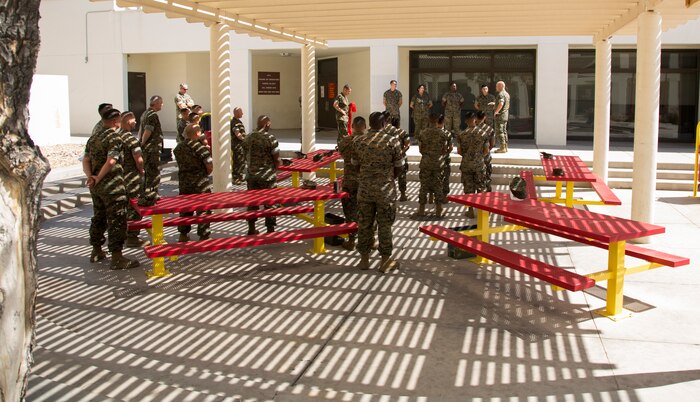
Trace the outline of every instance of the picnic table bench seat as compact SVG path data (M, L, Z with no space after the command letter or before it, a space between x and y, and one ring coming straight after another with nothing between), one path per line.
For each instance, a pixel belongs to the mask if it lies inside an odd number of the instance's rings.
M318 238L323 237L354 233L357 229L357 224L353 222L320 227L316 227L284 231L279 231L254 235L235 236L231 237L166 244L147 246L144 249L146 256L150 258L165 257L211 251L217 251L229 249L250 247L263 245Z
M679 267L689 264L689 258L674 255L650 249L627 243L625 246L625 255L670 267ZM508 222L560 237L607 250L610 244L576 234L565 232L542 225L538 225L530 223L526 223L517 219L507 217L503 218Z
M522 170L524 171L520 171L519 176L525 181L526 185L527 194L527 198L532 199L537 199L537 192L534 181L534 175L532 171L526 170Z
M439 225L420 226L420 231L454 246L473 253L490 260L570 291L578 291L590 288L595 285L595 280L555 266L521 255L517 253L479 240Z
M599 175L593 174L596 178L596 181L590 183L593 189L598 195L601 200L606 205L621 205L622 203L620 200L613 192L603 180Z
M305 213L309 213L314 211L313 205L303 206L295 206L265 209L249 211L242 211L220 214L206 214L188 217L176 217L163 219L163 227L185 225L190 225L217 222L252 219L286 215L295 215ZM129 221L127 224L127 230L131 231L145 229L151 229L153 221L149 220Z

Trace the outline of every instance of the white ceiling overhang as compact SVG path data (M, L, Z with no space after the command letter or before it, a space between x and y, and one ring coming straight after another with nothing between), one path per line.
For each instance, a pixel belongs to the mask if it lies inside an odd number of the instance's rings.
M595 40L615 35L636 35L636 22L639 14L653 9L662 15L663 31L673 28L700 17L700 0L431 0L360 0L352 1L318 0L116 0L120 7L140 6L146 12L160 12L170 17L207 24L224 23L234 31L278 41L283 40L325 47L328 40L352 40L406 38L541 36L590 36Z

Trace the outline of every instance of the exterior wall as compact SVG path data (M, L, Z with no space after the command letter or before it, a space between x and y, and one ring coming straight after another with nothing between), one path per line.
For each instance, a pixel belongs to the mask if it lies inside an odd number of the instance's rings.
M269 115L272 119L273 127L284 129L301 127L301 116L299 98L301 94L301 61L299 56L295 54L285 57L278 55L252 55L252 74L251 78L252 86L252 117L254 121L261 114ZM258 74L260 72L280 72L280 95L258 95Z
M97 119L96 106L102 102L112 102L117 108L124 109L127 95L127 71L146 69L148 94L158 93L166 99L162 121L166 130L174 130L174 106L172 100L179 82L187 81L196 102L209 107L208 71L209 29L201 24L189 24L183 19L168 19L162 13L146 14L140 11L112 11L112 2L97 2L66 0L52 0L41 3L41 21L42 43L36 74L67 75L71 133L88 133ZM330 50L339 49L339 82L350 82L353 87L353 99L358 105L360 114L367 115L373 110L383 110L382 95L391 79L397 79L405 98L402 110L402 126L408 126L408 101L414 90L408 87L408 51L430 49L536 48L538 52L536 129L535 136L538 144L561 144L565 142L567 49L573 47L592 48L591 38L586 36L571 37L494 37L341 41L329 41ZM232 79L232 105L244 107L246 123L250 125L258 99L254 99L256 73L252 66L256 51L265 49L298 51L300 44L276 42L231 33ZM663 47L700 47L700 19L663 34ZM633 36L613 37L613 47L634 47L637 39ZM298 106L298 82L297 89L289 89L294 105ZM291 127L300 125L297 115L296 124L283 118L278 123ZM363 48L369 50L353 53L344 53L341 48ZM299 80L292 75L286 81L295 82ZM324 56L333 57L326 50Z
M367 119L372 110L371 108L370 69L370 50L356 52L357 53L342 54L338 56L338 88L341 89L346 83L350 84L352 91L350 98L351 101L356 103L357 109L356 115L365 117Z
M70 126L68 94L68 77L64 75L53 76L36 74L33 79L28 108L31 116L28 129L33 141L39 146L70 143Z

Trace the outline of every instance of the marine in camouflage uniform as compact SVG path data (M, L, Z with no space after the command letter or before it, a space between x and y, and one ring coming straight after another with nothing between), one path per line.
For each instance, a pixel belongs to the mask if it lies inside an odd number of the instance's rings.
M186 84L180 84L180 88L178 94L176 94L174 98L176 113L176 121L178 122L181 120L180 111L183 108L192 108L195 104L193 98L187 93L188 87Z
M199 194L212 192L212 186L209 178L209 174L213 161L209 149L197 139L193 139L188 137L174 148L174 152L178 167L179 194ZM210 236L210 223L204 223L197 226L197 234L200 240L207 240ZM180 241L189 241L188 234L191 230L191 225L182 225L177 227L180 234ZM179 214L182 217L194 216L194 212L188 212ZM212 211L198 211L196 215L209 214ZM194 126L192 131L196 131L200 127Z
M187 127L188 123L188 119L181 116L177 123L177 128L176 141L177 145L185 140L184 135L185 128Z
M487 183L485 157L489 149L488 141L485 137L484 132L479 128L475 126L469 127L459 134L458 139L458 151L462 157L462 161L460 165L461 179L464 189L464 194L470 194L484 192L487 190Z
M140 172L143 167L137 166L136 160L142 158L142 151L138 140L122 123L122 127L118 132L123 145L123 176L128 200L138 198L142 183ZM146 245L138 239L140 230L127 232L127 247ZM127 206L127 220L136 221L143 219L141 216L128 201Z
M232 180L233 184L240 184L245 179L246 163L246 155L243 146L243 141L246 136L246 131L244 125L240 118L244 114L240 108L236 108L234 111L234 116L231 122L231 140L232 162ZM235 117L237 113L241 113L239 117Z
M144 162L144 177L139 197L138 204L143 206L154 205L158 198L158 189L160 182L160 157L163 141L163 134L157 112L162 106L162 98L152 97L151 107L145 111L141 117L140 128L140 136ZM150 132L149 138L144 138L146 132Z
M338 133L337 142L339 143L343 137L348 136L349 111L349 107L350 103L347 96L352 90L346 85L341 92L337 96L334 102L334 107L336 110L336 118L338 129Z
M419 148L421 155L419 177L420 182L419 199L419 209L416 215L421 217L425 212L425 206L429 193L433 193L436 205L436 215L440 217L442 209L441 204L446 203L445 194L443 191L443 181L445 157L449 154L450 140L450 133L437 127L430 127L422 131Z
M500 80L496 87L501 90L496 93L496 108L497 112L494 116L494 120L496 137L499 142L499 149L494 152L503 153L507 152L508 141L507 126L509 116L510 96L505 89L505 84Z
M106 257L101 248L105 241L105 230L108 234L108 249L112 255L111 269L123 269L138 266L138 262L124 258L122 252L127 233L127 196L121 161L123 157L123 144L118 131L118 125L119 111L113 109L106 112L105 127L102 131L89 138L85 146L83 168L89 175L88 184L93 204L93 214L89 231L90 244L94 247L89 261L96 262ZM111 160L115 162L109 171L100 178L100 173L105 165Z
M442 96L442 102L444 106L445 125L445 129L452 132L454 134L459 133L461 121L461 109L464 102L464 98L461 93L457 92L457 88L455 83L451 83L451 90Z
M406 153L410 145L410 138L407 132L399 127L399 119L394 119L392 123L395 125L386 125L386 132L395 137L400 143L402 152L403 164L401 171L397 178L400 194L401 192L400 201L407 201L406 190L407 192L407 175L409 168Z
M243 143L244 150L246 154L247 164L247 172L246 177L248 190L274 188L276 184L277 169L279 161L279 145L277 140L272 134L268 132L269 126L261 125L261 116L258 120L258 129L247 135ZM276 221L275 217L265 217L265 225L268 232L273 232L276 225ZM255 227L256 219L248 220L249 229L248 234L257 234ZM258 210L257 206L253 207L249 207L248 210ZM263 208L270 208L273 206L267 205Z
M475 105L478 111L483 111L486 115L485 124L489 126L493 127L493 114L495 107L495 101L496 99L494 95L487 93L485 96L482 91L476 99Z
M413 110L414 132L414 138L418 139L422 130L428 128L429 124L429 118L430 110L432 106L432 102L427 94L424 91L423 95L415 94L411 99L410 106Z
M385 272L391 269L398 267L398 263L390 258L393 250L392 237L392 226L396 217L396 190L394 182L394 174L402 167L401 146L397 138L391 135L385 129L379 130L383 125L382 118L376 117L377 111L370 116L372 127L362 139L354 142L352 163L360 167L358 195L358 241L357 248L362 257L360 269L369 269L369 255L374 239L374 223L378 225L379 252L382 257L381 270Z
M402 103L402 94L399 90L395 88L396 81L391 80L392 89L386 90L383 95L383 102L385 106L385 111L389 113L391 120L396 119L400 119L400 107Z
M476 126L483 131L484 135L484 139L489 145L489 151L493 148L495 144L495 132L492 126L488 125L485 121ZM491 153L489 152L484 158L485 162L486 172L486 188L488 192L492 192L491 178L493 170Z
M343 137L338 145L338 152L342 155L344 162L344 170L342 184L342 191L348 193L349 197L341 199L344 217L346 222L357 222L357 215L358 203L357 196L359 185L358 179L359 173L359 167L351 163L353 156L353 143L356 141L361 141L366 134L364 131L359 131L357 127L353 127L354 132L352 136ZM347 246L343 245L348 249L353 249L357 236L356 232L348 235L349 239Z
M449 151L445 156L444 159L442 179L442 188L444 197L448 196L450 189L451 165L451 155ZM447 137L451 149L455 141L455 134L451 131L446 130L445 128L441 128L441 129Z

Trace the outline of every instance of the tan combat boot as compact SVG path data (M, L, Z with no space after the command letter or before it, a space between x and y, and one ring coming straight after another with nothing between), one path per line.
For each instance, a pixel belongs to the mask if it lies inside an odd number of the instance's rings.
M147 240L141 240L136 233L128 233L127 236L125 243L124 242L125 247L132 248L139 248L150 245L150 242Z
M131 269L139 266L141 264L135 260L129 259L123 256L121 251L116 251L112 253L110 269L115 270Z
M93 248L90 257L90 262L93 263L100 261L106 258L106 254L105 253L100 246L93 246Z
M181 233L179 236L178 242L188 242L190 239L188 234Z
M346 250L351 251L355 249L355 238L351 237L348 238L348 239L343 242L342 247Z
M507 151L507 146L503 144L501 144L501 146L493 153L506 153Z
M400 263L389 256L382 256L381 260L380 271L384 273L386 273L392 270L399 269L400 265Z
M370 267L369 258L369 254L361 254L361 260L359 265L358 266L359 269L362 270L368 270Z

